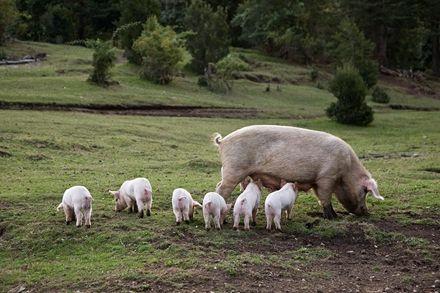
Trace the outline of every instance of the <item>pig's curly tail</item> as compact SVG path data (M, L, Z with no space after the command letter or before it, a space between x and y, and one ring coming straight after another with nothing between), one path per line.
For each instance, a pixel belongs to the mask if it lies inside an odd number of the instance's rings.
M221 134L217 133L214 133L213 135L213 139L214 145L219 146L221 144L222 138Z

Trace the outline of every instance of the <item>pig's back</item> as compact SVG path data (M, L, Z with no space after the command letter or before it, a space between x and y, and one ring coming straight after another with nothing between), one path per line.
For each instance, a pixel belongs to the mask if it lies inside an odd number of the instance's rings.
M290 178L286 175L294 176L298 181L309 181L318 177L320 173L325 171L330 168L336 169L343 168L350 163L352 151L351 147L341 139L328 133L300 128L286 126L264 125L255 125L242 128L229 134L221 140L220 149L222 160L236 161L239 165L248 165L251 172L257 172L275 174L284 178ZM333 170L334 173L339 170Z

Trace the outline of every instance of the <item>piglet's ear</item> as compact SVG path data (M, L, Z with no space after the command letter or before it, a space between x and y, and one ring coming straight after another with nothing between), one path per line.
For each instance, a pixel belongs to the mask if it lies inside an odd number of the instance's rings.
M366 179L363 181L363 185L369 192L373 193L372 194L375 198L380 200L384 200L384 199L380 194L378 190L378 187L376 181L372 178L368 178L370 179Z
M108 190L109 193L116 197L119 197L119 191L116 191Z
M280 187L283 187L286 183L287 185L287 181L285 179L281 179L280 182Z

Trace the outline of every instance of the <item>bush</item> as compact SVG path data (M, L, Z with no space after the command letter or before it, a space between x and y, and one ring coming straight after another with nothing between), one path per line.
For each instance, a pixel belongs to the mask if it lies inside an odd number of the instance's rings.
M191 64L192 69L197 73L202 74L209 63L215 63L228 54L230 42L228 25L226 19L226 14L222 8L218 7L216 11L214 12L210 5L205 3L201 0L194 0L188 8L187 8L184 22L186 29L192 32L187 38L187 46L193 57Z
M372 59L374 47L374 44L364 36L364 35L354 23L348 20L343 20L339 26L329 45L330 55L335 59L336 63L340 66L346 63L354 64L368 88L370 88L377 83L378 73L378 64Z
M345 124L351 124L365 126L373 121L373 111L365 102L365 97L367 90L365 85L358 71L351 65L345 65L341 68L338 68L336 75L330 83L330 92L337 97L338 101L336 103L332 103L326 110L328 117L335 119L337 122Z
M143 29L143 25L150 16L158 16L160 13L160 3L156 0L130 0L128 1L124 1L122 7L120 21L119 20L120 27L113 33L113 38L118 41L118 46L125 50L125 56L129 62L140 65L142 62L142 57L132 49L134 43L141 35Z
M141 77L160 84L167 84L171 81L179 63L184 60L185 50L182 39L174 31L171 27L166 27L162 26L158 23L157 18L153 16L147 20L144 26L144 29L141 36L133 43L133 50L142 57L142 66Z
M372 101L376 102L377 103L385 103L383 104L389 103L390 99L389 95L381 88L377 86L376 86L373 91L372 94Z
M116 54L111 42L105 42L98 39L94 42L88 41L87 44L88 47L94 47L93 62L92 64L94 68L93 71L89 77L89 81L90 81L102 86L106 86L110 84L110 69L114 66L114 62L116 59Z

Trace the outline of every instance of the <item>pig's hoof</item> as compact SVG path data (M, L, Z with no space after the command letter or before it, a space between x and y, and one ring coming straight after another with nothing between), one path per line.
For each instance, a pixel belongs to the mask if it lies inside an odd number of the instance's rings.
M70 224L70 221L65 221L65 224L68 225Z
M331 205L330 206L324 207L323 212L323 216L325 219L329 219L329 220L337 218L337 214L336 213L333 209Z
M151 214L150 210L147 210L146 214L148 217L152 215Z
M176 222L177 227L179 225L180 225L181 222Z
M91 225L86 225L86 228L91 228Z
M239 229L236 225L235 227L234 225L233 230L237 230L238 232Z
M139 213L138 216L140 218L144 218L144 212L143 211Z
M82 226L80 225L76 225L77 228L80 228Z
M251 225L255 227L257 224L254 220L251 224Z

